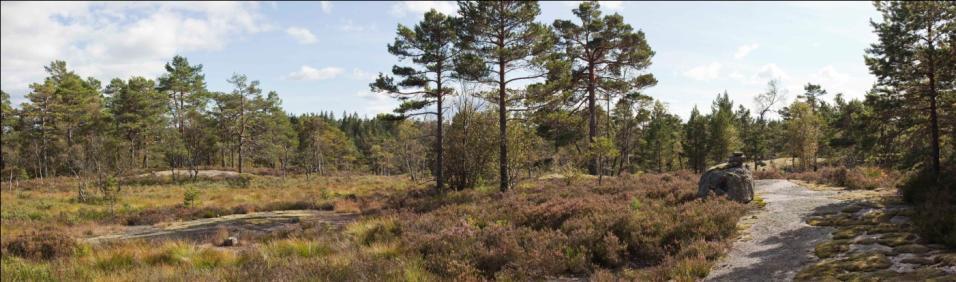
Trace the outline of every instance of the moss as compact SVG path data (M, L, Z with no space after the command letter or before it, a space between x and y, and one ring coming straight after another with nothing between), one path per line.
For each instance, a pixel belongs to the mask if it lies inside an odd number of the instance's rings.
M918 238L915 234L903 232L897 233L891 233L883 234L877 241L878 243L892 247L895 247L909 244L913 242Z
M879 223L881 224L866 227L866 232L870 234L879 234L888 233L899 232L901 231L899 226L893 224L885 223Z
M864 207L861 205L854 204L840 210L844 213L855 213L863 209Z
M856 237L864 233L864 229L860 227L851 227L847 228L842 228L838 230L833 233L833 239L851 239Z
M929 267L915 269L914 271L901 273L890 270L883 270L867 273L862 276L860 280L867 281L955 281L951 278L949 278L947 273L938 269ZM944 278L940 280L936 279Z
M870 253L865 253L854 255L847 259L840 262L840 267L845 270L850 271L873 271L887 268L891 266L890 260L883 254L874 252L868 252Z
M841 281L836 278L840 270L835 267L831 264L826 262L822 262L804 268L795 275L794 281Z
M828 258L832 257L840 253L846 252L849 248L849 241L845 240L835 240L818 244L815 248L815 255L821 259Z

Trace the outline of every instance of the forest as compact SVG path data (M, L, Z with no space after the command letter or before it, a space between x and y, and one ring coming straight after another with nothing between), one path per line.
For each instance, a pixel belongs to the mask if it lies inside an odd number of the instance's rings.
M809 80L800 93L787 93L779 80L769 80L752 101L735 101L722 89L698 94L713 97L712 104L696 106L686 120L670 110L668 104L644 93L659 82L649 70L656 52L642 30L615 13L603 13L597 1L584 2L572 10L575 18L539 22L540 5L533 1L459 1L457 16L428 11L415 26L398 25L393 43L381 47L402 62L368 82L370 90L401 102L393 112L372 117L347 112L291 114L283 109L281 94L239 72L227 80L232 89L208 89L202 63L178 56L169 59L160 77L116 77L106 83L73 70L67 62L56 60L43 67L47 78L30 84L25 103L12 106L9 94L2 93L3 280L162 280L174 278L193 280L366 280L529 279L577 277L691 281L703 278L737 235L738 218L760 205L734 203L724 199L695 200L697 176L741 151L757 179L785 178L860 189L890 188L914 209L913 226L923 239L952 248L956 241L956 61L956 6L949 2L874 2L882 18L871 21L877 40L860 53L876 81L862 99L850 98ZM303 225L274 234L240 235L244 251L218 251L187 239L167 241L150 248L135 241L96 245L80 240L130 226L282 210L315 210L358 215L354 222L337 228L319 224ZM223 172L227 177L210 177L205 172Z

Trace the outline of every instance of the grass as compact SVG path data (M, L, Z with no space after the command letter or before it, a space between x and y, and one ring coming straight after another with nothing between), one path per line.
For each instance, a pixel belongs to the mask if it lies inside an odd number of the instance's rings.
M562 179L527 182L507 193L481 189L436 194L401 177L287 177L254 176L243 189L224 182L202 182L181 184L152 184L126 187L115 214L110 214L106 203L74 201L75 192L62 185L33 185L24 190L0 192L4 201L3 210L3 281L107 280L114 281L193 280L372 280L376 281L507 280L532 280L544 277L585 277L659 281L692 281L705 277L715 260L724 253L747 206L722 199L696 200L697 175L683 172L671 174L649 174L606 178L603 185L587 179L569 185ZM302 222L295 230L245 239L239 247L220 248L207 241L179 241L149 242L132 240L91 245L79 241L69 253L33 256L14 252L7 246L46 227L56 227L56 236L79 238L109 233L126 222L117 219L155 215L156 220L168 221L200 216L204 213L238 213L276 209L318 208L318 203L327 203L343 212L361 212L366 216L339 229ZM194 207L183 207L184 193L196 189ZM31 246L55 245L57 240L26 241Z
M374 201L359 203L345 199L351 196L365 196L409 190L418 186L405 178L397 177L363 176L341 177L311 177L308 181L305 176L275 177L262 176L253 178L253 184L246 188L233 188L223 181L217 182L202 181L180 185L166 184L125 187L113 214L107 204L76 201L75 180L68 178L53 180L22 182L23 190L0 190L0 220L4 227L0 232L1 238L11 238L30 230L36 225L52 225L66 227L75 237L90 232L97 234L108 231L108 227L129 224L150 224L162 221L211 217L253 211L296 209L332 209L337 206L345 212L360 212L367 206L375 207ZM188 191L199 191L194 200L197 206L183 207L184 197Z

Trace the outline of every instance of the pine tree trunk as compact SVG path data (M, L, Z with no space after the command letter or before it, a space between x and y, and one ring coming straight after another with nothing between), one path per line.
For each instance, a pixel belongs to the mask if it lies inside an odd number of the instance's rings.
M444 166L443 129L443 101L441 93L442 89L441 74L439 73L436 85L440 94L437 97L437 126L436 130L437 134L436 147L436 190L439 192L444 192Z
M508 190L509 186L508 163L507 122L507 115L506 100L507 96L506 92L505 75L505 65L503 61L499 61L499 95L498 99L499 121L499 155L500 177L500 190L503 192Z
M595 85L596 81L594 65L589 63L588 70L588 83L587 87L588 97L588 110L589 116L588 125L589 129L588 136L588 144L593 145L595 137L597 136L596 105L596 100ZM597 173L597 157L591 157L588 164L588 168L589 174L593 175Z

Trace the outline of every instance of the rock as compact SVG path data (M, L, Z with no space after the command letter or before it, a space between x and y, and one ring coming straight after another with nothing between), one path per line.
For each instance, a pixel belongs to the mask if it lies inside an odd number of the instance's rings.
M917 257L913 256L915 257L908 257L901 260L902 263L921 265L928 265L933 264L936 262L933 260L928 258L922 257Z
M928 252L930 249L927 247L922 245L916 244L907 244L909 245L904 245L894 248L895 253L909 253L920 254Z
M897 216L899 215L892 217L889 221L890 223L898 225L908 224L912 221L911 220L909 217L905 216Z
M754 199L753 178L752 173L746 168L742 167L743 155L739 153L735 153L730 159L728 164L710 169L702 175L699 184L698 197L705 198L712 194L719 196L725 195L729 198L736 201L744 203L749 203Z
M855 237L852 243L861 245L876 244L880 236L877 234L866 234L859 236L856 239Z
M229 237L222 241L222 243L221 246L226 247L232 246L236 246L239 244L239 240L235 237Z
M867 252L878 253L886 255L893 253L893 249L889 247L883 245L877 244L851 244L849 248L849 252L854 253L862 253Z

